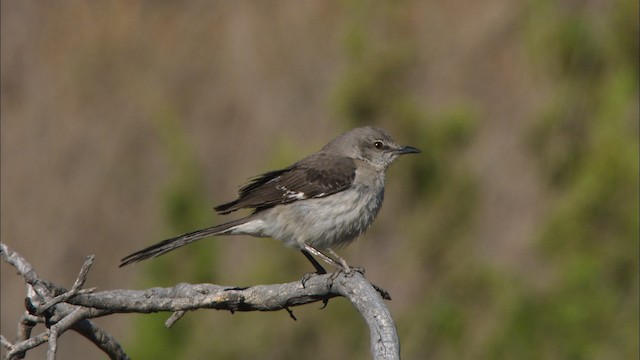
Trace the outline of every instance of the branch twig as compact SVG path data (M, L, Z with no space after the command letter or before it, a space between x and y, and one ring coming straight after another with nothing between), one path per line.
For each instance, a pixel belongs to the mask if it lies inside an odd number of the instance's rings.
M93 262L95 255L88 256L83 264L74 284L70 290L51 299L47 301L43 304L39 306L38 310L36 311L36 315L40 315L54 305L62 302L66 302L70 298L78 294L94 292L96 288L82 289L82 287L85 283L88 272Z

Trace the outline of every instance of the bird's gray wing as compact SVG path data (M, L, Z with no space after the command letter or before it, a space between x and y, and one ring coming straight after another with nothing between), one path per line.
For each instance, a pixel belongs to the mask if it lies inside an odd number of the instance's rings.
M312 198L319 198L339 192L351 186L355 178L356 167L354 159L329 153L316 153L287 168L266 173L257 177L240 189L238 199L228 203L217 206L215 210L224 214L243 208L253 208L260 210L281 204Z

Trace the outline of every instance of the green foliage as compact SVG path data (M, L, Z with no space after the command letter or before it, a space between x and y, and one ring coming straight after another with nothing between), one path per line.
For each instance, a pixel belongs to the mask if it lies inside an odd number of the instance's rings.
M175 234L183 233L210 225L213 212L211 204L207 203L206 188L202 183L202 176L200 166L196 163L194 154L177 118L168 110L158 116L158 131L166 147L167 155L173 170L164 194L166 199L163 211L170 228L169 232ZM169 281L171 285L188 275L191 281L206 281L213 276L211 263L215 263L215 241L203 241L194 246L185 247L172 254L173 259L161 257L151 263L151 276L155 280ZM156 272L165 272L161 277ZM167 277L168 273L173 275Z
M401 307L394 309L405 358L529 359L552 358L565 359L638 358L638 210L638 90L637 41L637 2L623 0L597 14L547 0L531 0L522 17L522 39L531 58L531 71L547 78L548 104L539 110L531 127L525 127L522 136L530 147L530 155L535 161L548 209L534 229L538 263L528 276L496 266L479 254L476 232L480 211L488 211L469 160L474 158L467 146L474 141L483 122L480 105L461 99L433 110L414 94L412 75L418 63L417 42L403 15L413 2L346 1L344 44L345 69L334 93L333 103L343 128L383 122L395 137L424 151L411 161L399 162L389 186L403 185L393 193L412 203L411 209L395 207L393 236L405 240L392 244L393 250L379 250L394 267L394 278L409 280L393 284L404 289ZM300 321L293 323L283 314L200 314L197 322L188 316L168 331L161 325L166 316L146 316L138 322L134 358L298 358L302 354L327 358L368 358L368 336L362 322L349 304L336 298L323 312L311 307L294 309ZM165 195L167 216L175 234L209 224L198 167L173 115L160 116L159 127L175 170ZM214 242L206 242L154 261L150 268L154 286L161 280L167 285L194 278L212 281L210 262L215 260ZM274 268L283 273L302 273L309 264L289 261L293 254L280 250L280 244L257 243L251 246L261 254L250 271L255 281L268 280ZM290 144L283 136L273 148L269 163L290 164L301 144ZM243 336L229 337L231 327Z
M397 95L401 88L399 81L399 74L406 69L407 55L393 49L384 51L378 49L362 59L355 60L345 75L337 95L338 108L344 119L351 123L351 127L361 126L390 115L388 111L392 109L394 101L399 100Z
M335 102L338 113L344 123L348 124L348 128L367 125L387 118L396 119L398 105L409 100L406 88L406 82L411 66L415 63L416 57L411 43L402 40L402 34L397 33L394 28L401 28L399 18L393 16L402 5L394 3L376 3L375 8L370 0L352 0L347 2L348 21L344 39L345 54L348 63L335 95ZM385 24L384 31L376 40L371 35L377 30L372 25L375 19Z
M621 51L616 43L626 42L620 34L627 32L629 28L619 29L620 23L637 26L637 22L619 18L621 13L619 9L598 26L587 12L561 12L554 8L538 16L552 15L556 21L543 25L531 24L531 31L546 34L532 45L535 50L553 42L557 47L547 48L541 60L551 63L557 61L560 79L556 97L532 133L532 149L537 153L550 190L556 194L554 206L540 232L540 247L555 275L546 282L544 289L524 291L512 308L510 320L505 322L507 337L495 341L494 355L500 359L527 354L527 358L636 358L638 354L638 172L637 53ZM630 2L620 2L629 11L638 5ZM616 29L620 32L597 33L599 29Z
M407 102L397 108L398 118L403 120L404 126L400 130L407 141L424 150L420 155L419 161L413 161L406 165L410 167L406 181L410 184L412 193L419 195L432 196L444 190L442 186L444 181L449 182L457 169L453 169L451 165L457 163L463 150L471 140L475 132L476 122L476 117L473 110L469 106L461 105L433 114L427 114L425 110L419 111L415 102Z
M183 233L208 225L211 212L206 212L210 207L204 201L206 192L201 183L200 167L195 162L192 150L176 117L170 110L157 115L157 130L166 148L167 156L173 169L164 194L165 199L163 212L169 227L168 233L173 234ZM142 265L149 269L144 280L145 286L173 286L188 279L192 283L209 281L214 275L212 271L215 260L215 243L204 241L195 246L187 246L166 257L160 257ZM139 318L135 324L137 337L131 352L132 358L155 359L173 359L182 358L185 348L190 344L197 329L192 318L186 316L169 330L163 325L168 316L165 312Z
M638 354L638 183L637 42L628 43L637 33L637 3L622 1L605 14L595 14L546 1L532 1L526 17L525 37L537 71L550 73L556 81L550 85L554 93L529 134L532 156L537 159L546 186L554 200L538 231L540 257L547 268L540 269L543 285L497 270L473 254L473 226L479 199L473 177L459 165L466 144L472 140L477 123L474 108L464 104L434 114L423 107L403 88L414 59L403 43L379 45L367 37L363 18L376 16L375 10L363 10L368 15L355 18L356 24L347 35L349 66L337 93L339 113L352 125L361 125L387 118L395 119L394 134L425 150L418 160L405 165L410 175L405 182L413 203L420 204L403 224L411 236L420 238L403 256L401 266L409 267L422 276L418 281L430 284L423 294L416 296L408 310L397 317L405 356L412 358L636 358Z

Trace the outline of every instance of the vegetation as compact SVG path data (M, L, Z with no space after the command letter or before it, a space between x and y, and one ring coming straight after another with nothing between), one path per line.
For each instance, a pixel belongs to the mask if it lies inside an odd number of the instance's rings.
M373 8L369 1L352 0L346 3L347 22L344 38L346 68L336 88L334 102L342 129L372 123L384 123L398 137L425 150L420 160L410 159L401 167L405 175L403 193L410 210L402 209L393 229L410 240L391 257L400 277L416 283L410 299L403 299L403 307L395 309L406 358L483 358L556 359L636 358L638 353L638 180L637 45L627 42L635 30L633 1L619 2L630 11L610 8L604 16L542 0L531 0L521 18L519 33L532 59L532 71L549 77L547 101L521 135L538 167L543 189L551 197L533 237L538 269L525 276L509 271L478 255L475 231L483 198L475 174L463 164L482 120L472 100L433 110L412 95L411 76L421 61L413 35L402 23L410 1ZM305 314L298 323L292 323L284 316L234 315L233 319L206 316L213 324L225 320L210 341L185 340L211 328L211 323L190 321L169 332L161 328L158 320L143 319L136 348L154 351L153 358L168 351L176 358L214 354L223 358L264 357L280 358L322 352L326 358L367 358L367 338L355 312L347 305L335 300L320 316ZM180 260L166 258L153 265L154 282L180 279L185 262L202 275L211 265L192 252ZM181 181L167 195L167 203L190 209L200 207L199 187L187 182L197 181L182 175L195 172L177 162ZM169 221L186 230L195 218L183 210L170 212ZM282 265L263 258L253 269L257 280L266 269L282 269ZM245 329L241 338L224 337L226 327ZM273 165L295 160L287 155L274 157ZM192 150L169 146L174 155ZM273 253L280 262L287 263L286 256ZM291 270L302 275L305 265ZM273 346L286 337L283 348ZM163 343L167 349L145 345ZM372 29L382 25L381 35Z
M278 2L254 6L211 3L202 7L172 4L16 5L3 2L3 159L3 186L3 211L3 237L41 240L44 228L62 250L54 256L43 250L43 258L69 259L69 275L77 272L77 259L91 252L116 264L118 256L157 240L226 220L213 214L212 206L230 199L235 185L249 176L286 165L315 150L338 131L370 123L386 128L400 142L423 149L422 155L401 159L389 171L386 200L380 215L366 236L339 252L354 265L364 265L369 279L392 292L390 307L398 326L404 359L635 359L639 357L639 174L638 1L584 2L537 0L466 3L449 2L350 0L341 2L307 2L300 7ZM134 359L292 359L297 358L368 359L368 335L360 317L347 302L336 298L323 310L310 306L293 309L298 321L294 322L286 312L235 314L210 311L190 312L170 329L163 327L167 314L132 317L124 346ZM103 271L110 287L119 287L137 272L136 288L203 282L243 286L291 281L312 269L302 256L269 239L227 238L201 242L142 264L122 276ZM148 198L158 199L156 206L136 207ZM41 227L21 223L30 219L41 219Z

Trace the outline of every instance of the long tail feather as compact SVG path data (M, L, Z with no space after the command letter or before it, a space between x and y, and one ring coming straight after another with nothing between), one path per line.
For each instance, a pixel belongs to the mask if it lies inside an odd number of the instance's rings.
M225 232L233 227L246 222L249 218L243 218L208 228L195 231L162 241L153 245L131 254L121 259L121 264L118 266L121 267L144 260L162 255L168 252L183 246L201 239L213 236L225 234Z

